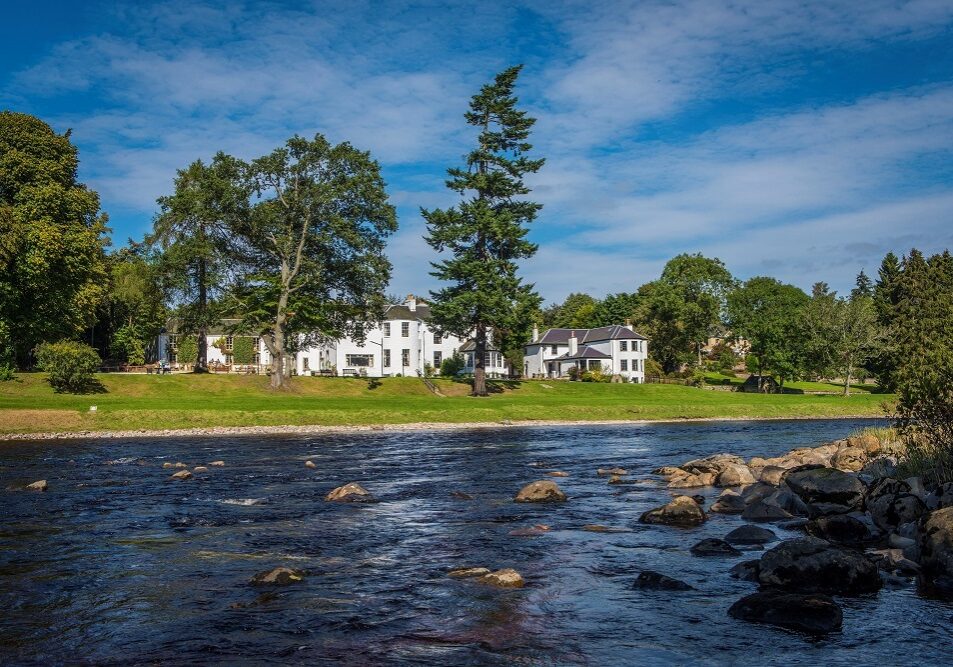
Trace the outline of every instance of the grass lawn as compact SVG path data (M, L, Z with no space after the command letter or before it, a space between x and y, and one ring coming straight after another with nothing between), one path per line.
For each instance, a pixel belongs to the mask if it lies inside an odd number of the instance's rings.
M695 418L883 416L883 403L894 397L867 393L849 396L765 395L706 390L674 385L591 384L560 381L498 382L499 393L480 399L467 396L469 385L449 380L434 380L445 397L435 396L419 378L387 378L377 382L354 378L294 378L290 390L278 393L269 389L266 376L195 375L189 374L161 376L105 374L99 376L104 393L82 395L54 394L42 374L20 373L15 381L0 383L0 433L53 432L268 425L360 425L429 422L476 422L542 420L653 420ZM97 405L97 412L89 412L90 405Z
M843 392L843 383L796 381L784 383L784 389L789 390L811 392ZM705 372L705 381L713 385L728 384L739 387L747 377L738 377L715 372ZM852 382L850 389L850 394L869 394L875 392L879 389L876 384L863 384Z

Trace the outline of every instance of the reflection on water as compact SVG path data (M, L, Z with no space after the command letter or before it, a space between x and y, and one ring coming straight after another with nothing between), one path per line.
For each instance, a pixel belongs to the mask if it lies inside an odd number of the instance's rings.
M692 558L687 549L703 537L721 537L742 521L722 515L693 531L639 524L638 514L668 498L668 491L648 479L654 467L720 451L773 456L792 448L843 436L864 422L717 423L384 433L352 435L7 444L0 446L0 490L43 478L50 482L47 494L4 490L0 539L0 663L191 664L519 664L903 664L916 654L921 665L951 653L951 607L917 598L912 590L885 590L876 596L845 602L844 631L820 641L727 618L726 608L754 585L729 578L727 569L740 559ZM515 567L528 581L525 589L501 591L445 577L446 570L461 566ZM564 505L543 507L510 502L521 485L542 477L549 468L571 473L557 482L572 497ZM633 590L631 584L641 569L655 569L687 581L699 590L679 594ZM247 585L253 574L283 564L309 573L301 584L271 590ZM358 480L381 501L374 504L335 504L322 501L331 487ZM163 461L204 464L219 458L227 463L184 482L170 482ZM616 464L628 469L636 485L610 486L594 470ZM538 536L509 535L512 530L546 523L552 529ZM601 524L621 530L602 533L580 531L585 524Z

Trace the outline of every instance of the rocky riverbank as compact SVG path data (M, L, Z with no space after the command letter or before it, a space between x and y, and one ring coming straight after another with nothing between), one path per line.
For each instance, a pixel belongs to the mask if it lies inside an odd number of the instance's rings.
M796 449L780 457L744 459L730 454L720 454L656 470L672 489L724 489L707 510L702 506L703 496L678 495L667 505L645 512L640 519L643 523L690 527L702 525L711 513L738 514L749 523L726 536L725 540L704 539L692 548L693 556L739 555L736 546L769 544L777 539L765 524L803 531L804 536L781 541L757 558L737 564L731 571L732 576L756 583L760 590L737 601L727 613L742 620L778 625L811 633L823 633L841 628L842 614L837 598L876 594L883 586L916 586L920 595L953 597L953 483L929 484L919 477L897 479L898 445L867 434L808 448Z

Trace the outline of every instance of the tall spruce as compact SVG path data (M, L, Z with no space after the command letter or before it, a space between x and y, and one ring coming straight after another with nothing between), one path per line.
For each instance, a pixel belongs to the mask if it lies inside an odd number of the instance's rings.
M465 119L469 125L479 128L478 145L466 157L466 168L449 168L447 187L466 199L456 206L443 210L421 210L428 227L427 241L437 252L450 252L450 258L434 263L431 275L451 285L430 293L434 300L432 311L433 322L439 330L462 337L472 335L475 342L473 396L487 396L485 358L493 332L524 332L540 301L531 284L524 284L517 274L517 260L530 258L538 247L526 239L529 225L543 206L522 198L530 192L523 180L524 175L537 172L545 161L526 157L532 146L526 141L536 120L515 109L518 101L512 92L522 65L501 72L472 99Z

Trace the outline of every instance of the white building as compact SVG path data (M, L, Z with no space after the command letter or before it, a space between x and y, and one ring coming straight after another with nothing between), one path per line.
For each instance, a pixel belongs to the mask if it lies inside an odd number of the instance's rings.
M299 375L316 375L321 374L347 376L362 375L374 377L425 375L427 364L437 373L443 360L458 352L464 357L464 374L473 373L473 341L462 341L456 336L438 334L430 324L430 306L409 295L403 304L388 306L381 324L368 330L363 344L348 338L298 351L288 365ZM236 325L238 320L227 320L207 335L209 365L232 365L232 347L237 336L225 335L228 325ZM176 351L179 338L170 324L170 333L161 334L158 341L159 359L177 366ZM486 372L489 377L505 377L509 375L509 366L499 351L492 349L486 353ZM262 372L270 363L270 355L259 337L252 337L256 352L254 365Z
M530 378L557 378L568 377L571 368L576 368L580 371L599 370L610 375L617 375L631 382L643 383L647 353L648 339L634 331L630 324L586 329L549 329L541 337L534 326L532 341L524 348L524 376Z

